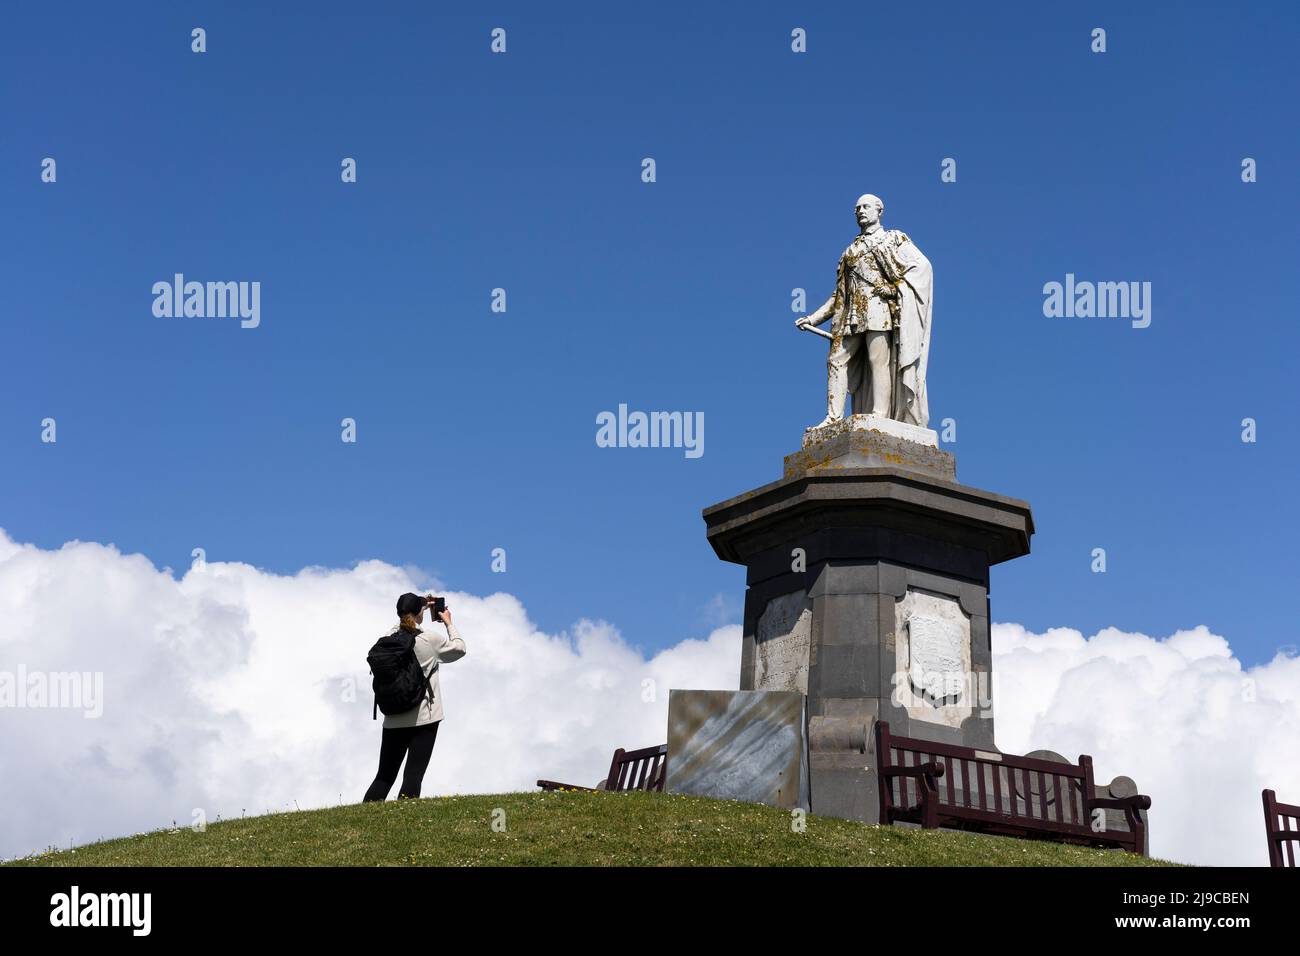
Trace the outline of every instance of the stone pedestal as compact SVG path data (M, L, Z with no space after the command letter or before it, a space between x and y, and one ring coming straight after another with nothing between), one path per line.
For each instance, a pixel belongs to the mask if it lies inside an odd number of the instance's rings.
M955 459L953 455L938 448L937 434L932 430L870 415L854 415L828 426L806 430L801 450L784 458L784 475L788 477L811 472L866 467L897 467L908 471L955 481Z
M994 750L989 619L989 567L1028 553L1033 524L1027 503L958 484L953 456L939 449L932 431L855 415L848 421L807 433L801 450L785 459L785 477L704 510L708 538L719 558L748 568L740 685L742 691L794 691L805 695L811 812L874 822L879 818L871 733L876 719L887 719L896 734Z

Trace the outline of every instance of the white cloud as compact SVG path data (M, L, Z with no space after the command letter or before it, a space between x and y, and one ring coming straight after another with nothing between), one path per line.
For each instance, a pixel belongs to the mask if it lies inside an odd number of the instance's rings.
M1286 802L1300 796L1300 658L1280 654L1268 663L1244 670L1224 639L1202 627L1177 632L1163 640L1109 628L1086 640L1078 631L1058 628L1036 636L1013 624L995 625L993 635L997 745L1007 753L1049 748L1073 760L1081 753L1092 754L1099 783L1123 773L1154 801L1150 813L1152 854L1182 861L1218 865L1261 865L1267 862L1260 791L1268 786Z
M0 709L0 775L7 799L0 820L0 856L191 821L195 807L212 817L358 801L377 763L379 722L373 724L365 652L391 622L396 595L431 584L417 571L368 560L349 570L310 568L288 577L236 563L211 563L178 579L141 556L76 541L54 551L16 544L0 530L0 672L104 672L103 715L87 720L78 709ZM1283 656L1244 673L1224 640L1200 627L1162 640L1107 629L1090 639L1064 628L1033 636L1016 625L994 626L998 746L1010 753L1049 748L1069 756L1092 753L1100 780L1127 773L1153 798L1152 839L1155 854L1194 862L1259 864L1264 860L1259 790L1272 785L1285 800L1300 797L1300 660ZM740 628L728 625L648 657L626 644L608 623L581 621L566 635L546 635L532 626L520 601L504 592L481 597L452 591L448 596L470 655L446 667L442 680L447 715L425 783L425 794L529 789L538 776L590 785L603 775L612 749L664 742L668 688L736 687Z
M406 570L371 560L349 570L308 568L293 576L278 576L238 563L210 563L177 579L142 557L97 544L73 542L54 552L16 544L0 530L0 671L104 673L103 715L91 720L75 709L0 709L0 780L4 780L6 812L0 815L0 857L190 821L196 807L210 818L358 801L376 772L380 722L372 722L366 651L393 622L396 595L428 585ZM591 785L603 776L615 746L640 747L664 742L669 687L734 688L739 670L739 627L721 627L702 640L686 640L647 659L604 622L580 621L569 635L547 635L534 628L517 598L501 593L480 597L450 591L449 602L470 653L445 668L442 680L446 716L424 787L425 794L530 789L538 777Z

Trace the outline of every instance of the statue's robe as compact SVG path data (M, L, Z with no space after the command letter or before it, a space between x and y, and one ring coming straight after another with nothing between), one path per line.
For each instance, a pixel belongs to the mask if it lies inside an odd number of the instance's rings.
M929 419L926 379L932 320L933 278L932 265L905 234L899 233L901 240L893 249L893 255L882 257L898 264L897 283L899 294L894 350L893 419L927 428ZM881 267L890 268L883 261Z

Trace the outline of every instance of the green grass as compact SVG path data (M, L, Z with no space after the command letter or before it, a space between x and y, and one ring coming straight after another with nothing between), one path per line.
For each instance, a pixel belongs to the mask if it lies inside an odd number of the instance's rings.
M756 866L1114 866L1169 865L1126 854L1026 840L873 825L816 816L805 817L806 830L795 833L790 812L757 805L682 796L635 793L517 793L403 800L270 815L213 823L200 833L183 827L34 855L7 864L22 866L425 866L592 866L615 865L664 866L725 865ZM504 830L494 828L503 810Z

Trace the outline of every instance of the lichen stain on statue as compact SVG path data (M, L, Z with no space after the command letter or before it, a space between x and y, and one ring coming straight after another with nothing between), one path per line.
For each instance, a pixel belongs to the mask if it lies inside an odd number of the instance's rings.
M882 226L883 202L876 196L866 193L857 200L855 212L860 232L840 256L834 292L819 309L795 321L798 328L830 338L826 418L808 431L820 432L845 421L845 405L848 401L852 417L869 416L928 431L929 414L926 378L932 321L933 277L931 263L901 230L887 230ZM829 335L817 328L829 321L832 329Z
M887 468L949 481L956 481L955 456L938 447L938 436L934 431L872 415L859 415L846 418L832 424L806 430L800 450L784 457L784 477L791 478L817 473L836 472L848 469Z
M796 320L796 327L829 339L826 418L805 430L801 450L785 458L784 476L788 479L810 474L866 468L901 470L949 481L956 481L955 456L939 448L937 433L928 428L929 412L926 380L932 323L933 277L931 265L905 232L882 227L883 203L876 195L863 194L854 205L859 234L840 255L833 294L818 309ZM830 322L830 333L818 327Z

